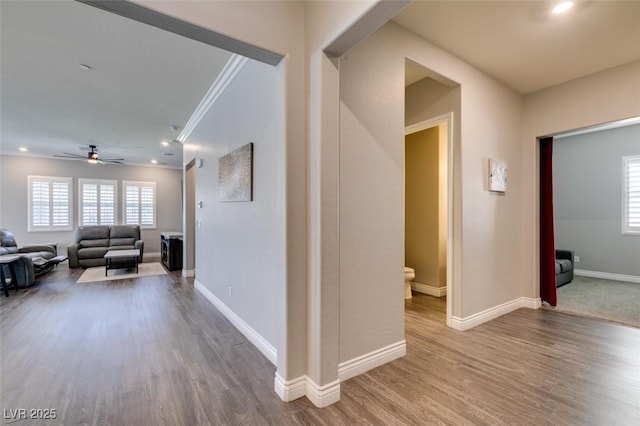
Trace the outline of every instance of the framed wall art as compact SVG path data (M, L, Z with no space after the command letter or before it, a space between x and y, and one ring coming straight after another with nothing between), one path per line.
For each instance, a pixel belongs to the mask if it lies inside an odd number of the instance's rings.
M219 202L244 202L253 200L253 143L249 143L219 158L218 162L219 194Z
M501 160L492 158L489 161L489 191L505 193L507 184L507 166L506 161Z

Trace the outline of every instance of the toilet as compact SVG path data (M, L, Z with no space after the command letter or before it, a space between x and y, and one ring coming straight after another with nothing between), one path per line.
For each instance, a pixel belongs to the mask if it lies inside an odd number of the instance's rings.
M409 267L404 267L404 283L405 299L411 299L412 297L411 286L411 282L415 277L415 270Z

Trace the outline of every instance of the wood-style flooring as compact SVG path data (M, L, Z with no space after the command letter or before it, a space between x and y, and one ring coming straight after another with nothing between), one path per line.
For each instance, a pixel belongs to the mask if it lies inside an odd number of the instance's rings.
M128 280L74 284L81 272L61 265L33 288L0 296L0 392L3 424L92 425L296 425L300 424L323 425L432 425L640 425L640 329L633 328L541 310L522 309L462 333L444 326L445 299L417 295L405 305L408 356L341 383L341 401L325 409L317 409L305 398L283 404L273 391L275 368L193 287L193 281L173 274ZM10 415L18 409L56 409L56 420L20 420Z

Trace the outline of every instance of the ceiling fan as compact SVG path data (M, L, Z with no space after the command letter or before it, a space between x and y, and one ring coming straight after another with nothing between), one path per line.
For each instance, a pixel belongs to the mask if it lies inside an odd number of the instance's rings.
M94 164L123 164L124 158L99 158L96 145L89 145L89 151L86 156L66 152L62 153L66 155L54 155L54 157L63 158L82 159L86 158L89 163Z

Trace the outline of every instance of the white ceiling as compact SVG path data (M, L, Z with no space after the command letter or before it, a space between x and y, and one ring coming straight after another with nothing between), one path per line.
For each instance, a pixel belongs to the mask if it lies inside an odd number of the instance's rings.
M230 56L228 52L73 1L0 1L0 153L22 155L17 149L22 146L30 149L26 155L51 156L65 152L85 154L87 145L96 144L101 157L124 158L126 164L150 165L153 158L169 167L182 167L181 145L160 146L160 141L175 139L179 133L170 129L171 125L184 125ZM640 59L640 1L577 1L574 10L563 16L550 16L551 3L546 1L415 1L394 18L395 22L457 56L524 94L595 72ZM424 68L408 66L407 82L413 82L429 75ZM91 65L92 71L82 70L81 64Z
M552 15L549 10L558 2L542 1L416 1L399 13L393 21L499 80L520 93L525 94L596 72L640 59L640 1L586 1L575 0L575 7L568 13L561 15ZM414 73L409 78L416 78Z
M85 155L87 145L97 145L101 158L118 157L125 159L125 164L154 166L149 162L154 158L166 167L182 168L182 146L176 143L164 148L160 142L175 139L180 132L169 129L171 125L184 126L231 55L225 51L73 1L4 1L0 2L1 61L0 66L0 153L20 155L18 147L29 148L27 155L50 156L67 152ZM81 69L80 64L91 65L92 71Z

